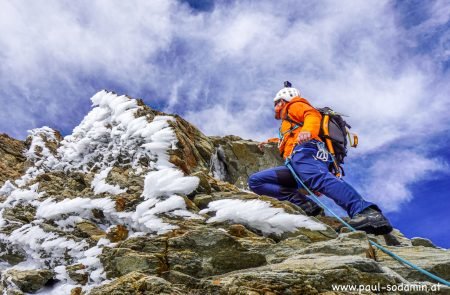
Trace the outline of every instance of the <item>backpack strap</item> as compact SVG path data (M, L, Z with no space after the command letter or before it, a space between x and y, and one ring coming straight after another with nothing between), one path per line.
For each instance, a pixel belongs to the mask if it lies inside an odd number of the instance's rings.
M327 149L331 153L333 161L332 164L335 176L339 178L343 175L343 170L339 165L335 157L335 151L333 146L332 139L329 135L328 127L330 116L330 110L332 109L326 108L320 109L315 109L320 112L322 116L322 119L320 124L320 128L319 135L325 142ZM289 116L288 110L290 105L288 105L286 111L285 115L283 119L288 120L292 124L296 124L298 129L298 126L303 126L304 122L297 122L291 118ZM303 102L307 104L309 103Z
M328 128L329 124L330 114L327 113L323 115L323 121L322 119L323 124L322 126L323 134L325 138L325 142L329 152L331 153L333 159L333 163L335 172L335 176L339 178L341 177L341 173L340 169L339 164L336 159L336 155L331 138L329 135L329 130Z
M292 119L289 115L289 107L293 104L298 102L302 102L303 101L298 101L291 104L288 104L286 110L283 120L285 120L291 123L292 124L293 124L297 125L301 127L305 124L302 122L298 122ZM303 103L305 103L304 101Z
M281 132L281 128L279 134L280 141L283 136L303 126L304 123L302 122L298 122L292 119L289 115L288 111L291 104L288 104L287 108L286 109L285 114L283 118L283 120L290 122L291 126L289 129L282 133Z

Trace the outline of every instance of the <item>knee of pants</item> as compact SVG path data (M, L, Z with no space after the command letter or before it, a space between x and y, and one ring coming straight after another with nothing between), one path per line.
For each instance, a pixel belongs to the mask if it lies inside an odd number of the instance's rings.
M330 176L328 171L324 171L317 169L319 170L311 171L304 171L300 170L299 172L299 176L310 189L314 190L318 190L322 189L326 182L326 181Z
M249 177L248 182L249 187L253 192L256 189L262 184L260 179L261 178L257 177L256 173L254 174L253 174Z

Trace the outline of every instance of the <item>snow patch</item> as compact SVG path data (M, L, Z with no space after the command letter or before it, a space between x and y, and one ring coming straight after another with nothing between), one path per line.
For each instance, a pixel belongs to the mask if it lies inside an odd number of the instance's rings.
M93 199L78 197L74 199L64 199L63 201L57 202L51 198L45 200L38 205L36 213L36 218L43 219L54 219L61 218L65 215L70 214L75 214L80 217L87 219L92 218L92 209L98 209L102 210L104 214L108 214L115 211L115 202L112 200L107 198Z
M29 189L19 189L15 187L9 182L8 188L3 190L3 194L8 196L6 200L0 204L0 208L12 207L21 203L29 203L32 201L36 200L44 194L43 192L37 193L38 188L39 184L38 183L32 184L34 185L29 186ZM3 185L2 189L5 187Z
M108 167L96 175L95 176L91 184L92 189L93 189L95 194L105 193L109 193L113 195L117 195L126 192L126 189L122 189L117 185L113 185L106 183L106 179L109 173L112 169L112 167Z
M145 178L145 184L143 194L144 198L147 199L170 195L176 193L184 194L188 194L195 190L199 183L199 177L185 177L181 171L177 169L171 168L167 168L157 171L153 171L148 173Z
M55 233L44 231L39 225L33 224L27 224L15 230L9 235L0 234L0 239L9 244L13 244L26 252L29 259L27 263L31 262L38 266L43 268L54 267L61 264L72 263L76 258L80 258L82 255L82 251L88 248L88 244L84 241L77 242L77 241L61 237Z
M25 186L29 181L33 179L38 175L42 173L50 170L54 165L58 163L58 160L55 154L51 152L47 145L51 143L56 146L58 143L56 136L55 130L52 129L46 126L40 128L36 128L28 131L29 137L31 141L29 148L24 153L28 161L33 162L33 166L29 168L23 176L14 182L20 187Z
M215 150L215 152L211 158L211 162L210 164L212 173L214 178L224 181L226 178L227 173L226 168L224 162L225 157L225 153L222 146L218 145L220 146Z
M79 125L59 143L54 130L48 127L37 128L29 131L29 135L31 142L29 149L23 153L33 164L20 179L15 182L20 188L39 175L48 171L79 171L88 172L96 167L101 169L99 178L103 177L104 170L109 169L116 164L129 164L140 173L150 170L175 167L169 161L167 150L175 148L176 136L169 124L174 118L170 116L140 116L138 112L143 110L143 107L138 105L136 100L123 96L119 96L106 91L100 91L92 97L93 109L87 114ZM116 187L110 187L102 183L100 178L97 190L107 192L117 193L121 189ZM49 142L58 147L54 154L48 147ZM149 166L142 166L142 162L147 162Z
M259 200L248 200L248 201L232 199L224 199L211 202L208 204L208 208L202 210L198 213L203 214L215 211L215 216L208 219L207 223L230 221L246 225L259 230L265 234L281 234L285 232L293 232L299 228L306 228L312 230L325 230L326 228L323 224L319 223L304 215L299 215L286 213L283 208L273 208L270 203Z
M67 274L66 266L76 263L83 263L90 276L88 284L82 291L88 291L94 286L107 282L104 270L98 257L105 246L114 247L107 239L101 239L93 248L84 240L65 234L73 231L77 223L87 220L95 222L101 229L108 229L119 224L125 225L130 232L130 236L138 236L148 234L161 234L178 227L162 220L161 215L190 219L202 219L204 218L187 210L186 203L181 194L190 194L198 185L199 181L198 177L187 177L169 161L168 150L176 148L177 137L169 124L176 119L171 116L155 116L151 113L145 114L144 107L139 105L136 100L101 90L91 98L93 107L71 134L61 140L54 130L48 127L34 129L29 131L30 147L23 153L32 165L21 178L13 183L7 180L0 190L0 195L7 198L0 205L0 227L18 223L3 218L3 210L22 204L36 207L35 220L16 229L10 235L0 234L1 243L7 244L7 248L26 253L26 260L13 268L53 268L60 282L53 287L41 290L41 294L62 294L74 287L74 283ZM91 184L94 194L104 193L107 197L92 199L82 196L60 201L50 198L42 200L45 192L38 192L39 183L28 186L38 175L49 172L79 172L90 173L96 171ZM126 189L106 182L107 177L113 167L125 167L133 173L145 177L142 197L143 201L132 211L116 212L116 201L108 197L126 192ZM100 224L93 214L93 209L100 210L103 214ZM61 232L50 229L48 221L56 225Z

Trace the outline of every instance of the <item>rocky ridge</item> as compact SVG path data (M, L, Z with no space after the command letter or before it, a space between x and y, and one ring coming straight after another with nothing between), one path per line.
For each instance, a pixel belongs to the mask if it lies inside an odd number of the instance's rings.
M418 238L409 240L396 230L392 235L383 237L368 236L362 232L337 232L338 223L330 217L307 218L298 206L248 192L246 182L249 175L259 170L282 164L275 146L268 146L262 154L255 142L234 136L208 137L181 117L168 115L152 109L139 100L103 91L92 97L94 106L73 133L63 138L58 131L47 127L31 130L25 143L0 134L0 235L1 289L4 294L245 294L342 294L333 290L333 285L398 285L407 281L430 284L429 279L371 247L367 240L372 239L405 258L445 279L450 280L450 255L448 250L435 247L430 241ZM448 289L441 287L441 293L449 293Z

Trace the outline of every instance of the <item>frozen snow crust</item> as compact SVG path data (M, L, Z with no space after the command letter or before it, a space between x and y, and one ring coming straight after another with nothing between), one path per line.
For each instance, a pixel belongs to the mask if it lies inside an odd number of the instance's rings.
M5 245L4 253L14 248L25 251L26 260L14 266L3 265L1 269L53 269L60 282L44 294L64 294L77 284L68 277L66 266L78 263L84 264L89 273L89 281L83 290L88 291L94 286L107 282L105 272L99 258L104 246L115 247L114 243L103 237L94 246L79 238L69 238L58 233L45 230L44 223L51 220L60 232L72 232L77 223L86 220L94 221L93 210L101 210L104 217L99 227L108 232L114 225L124 225L130 232L130 236L164 234L178 227L167 221L169 217L205 220L205 216L188 211L183 195L189 194L197 188L199 181L198 177L187 176L169 161L168 150L176 148L177 138L169 123L174 118L170 116L155 116L151 118L139 112L143 109L136 100L101 90L92 97L92 109L70 135L61 140L53 129L45 127L29 131L30 148L24 153L31 165L23 176L14 182L7 181L0 190L3 201L0 205L0 227L8 226L9 222L2 217L4 212L17 206L32 206L36 211L33 221L14 230L8 235L0 233L0 244ZM288 232L303 227L313 230L321 230L325 227L305 216L289 214L278 208L272 208L269 203L258 200L249 201L225 199L213 202L201 214L215 211L215 217L204 221L213 222L231 221L249 225L267 234ZM45 197L45 191L40 191L37 177L42 174L54 171L92 173L91 189L94 197L79 196L74 198L61 200ZM114 197L126 195L128 187L108 183L107 179L113 167L129 167L136 176L142 177L144 185L139 204L131 211L117 211Z

